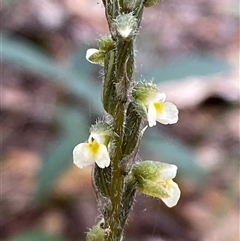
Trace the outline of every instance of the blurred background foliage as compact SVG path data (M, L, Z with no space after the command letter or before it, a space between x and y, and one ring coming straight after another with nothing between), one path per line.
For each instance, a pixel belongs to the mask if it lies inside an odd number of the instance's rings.
M102 73L100 67L92 65L85 60L85 52L90 47L95 47L100 36L108 32L104 11L101 1L73 0L4 0L0 6L1 16L1 138L1 230L0 239L10 241L61 241L84 240L84 234L97 220L97 210L94 193L91 184L91 168L79 170L72 163L72 150L75 145L87 139L89 126L104 114L101 105L101 91ZM177 180L182 190L182 197L178 206L169 210L159 201L138 195L126 231L126 241L205 241L238 240L239 216L238 204L239 196L239 28L238 1L196 0L183 0L177 3L173 0L169 0L146 10L136 45L136 80L153 79L156 84L167 93L167 99L177 105L180 110L180 119L177 125L169 126L159 125L146 131L140 148L139 159L148 159L173 163L179 166L179 174Z

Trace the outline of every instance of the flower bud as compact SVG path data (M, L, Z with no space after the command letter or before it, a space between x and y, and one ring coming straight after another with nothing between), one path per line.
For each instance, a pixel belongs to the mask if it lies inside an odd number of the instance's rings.
M127 13L129 14L124 14L117 16L116 20L115 18L114 28L119 36L124 39L128 39L133 37L136 34L138 26L138 22L136 18L131 14L133 13Z
M87 233L86 237L86 241L104 241L105 232L104 229L101 228L99 224L94 226L93 226L91 230Z
M111 35L107 35L103 36L99 41L99 45L98 43L99 50L101 50L107 52L108 52L114 49L115 47L115 43L112 38Z
M88 49L86 53L86 59L91 63L95 64L104 65L105 51L91 48L92 49Z

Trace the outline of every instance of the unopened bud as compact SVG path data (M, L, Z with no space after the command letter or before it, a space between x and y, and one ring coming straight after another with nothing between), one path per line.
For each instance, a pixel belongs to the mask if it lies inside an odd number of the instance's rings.
M124 14L117 16L117 18L115 20L114 26L118 35L124 39L128 39L134 37L137 31L138 23L138 22L136 18L131 14L133 13L127 13L129 14Z
M92 49L88 49L86 53L86 59L91 63L95 64L104 65L105 51L100 50L91 48Z
M94 226L93 226L91 230L87 233L86 240L87 241L104 241L104 237L105 233L104 229L101 228L99 224Z
M107 52L108 52L114 49L115 47L115 43L112 38L111 35L107 35L103 36L99 41L99 45L98 43L99 49L100 50Z

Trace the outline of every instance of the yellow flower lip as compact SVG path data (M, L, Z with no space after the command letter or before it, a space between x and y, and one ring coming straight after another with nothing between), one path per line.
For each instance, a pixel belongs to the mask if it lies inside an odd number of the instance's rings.
M155 108L157 113L161 113L163 111L164 107L163 103L157 102L155 102L154 105Z
M99 148L99 144L94 140L93 142L89 143L89 147L92 152L94 156L98 154Z

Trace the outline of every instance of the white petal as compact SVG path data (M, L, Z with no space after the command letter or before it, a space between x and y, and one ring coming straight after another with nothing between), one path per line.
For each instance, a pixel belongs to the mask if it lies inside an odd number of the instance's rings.
M176 205L180 197L181 192L176 182L171 181L171 184L170 185L166 190L169 195L170 196L166 198L162 198L162 200L168 207L172 207Z
M157 90L157 92L153 93L150 92L148 97L147 98L145 103L143 104L147 105L157 102L164 102L166 98L166 94L163 91Z
M95 161L97 165L101 168L104 168L109 166L110 165L110 161L109 154L107 150L107 147L104 145L100 145L99 148L98 154L97 154L95 158L96 158Z
M95 62L90 61L89 58L94 54L100 50L97 49L91 48L87 50L86 54L86 58L89 62L93 63Z
M158 179L161 180L170 180L174 178L175 178L177 171L178 167L176 165L164 163L161 163L161 169L159 171L159 175Z
M89 143L80 143L74 148L73 153L73 160L74 164L80 168L82 168L90 165L94 163L95 159L93 155L92 154L91 150L89 146Z
M178 112L179 112L176 106L173 104L169 102L164 102L163 104L162 102L163 108L162 107L161 111L157 112L157 121L163 124L173 124L177 122L178 120Z
M162 91L159 90L159 92L156 96L156 101L163 102L164 102L166 98L166 94Z
M151 127L156 125L157 114L156 109L154 105L154 103L150 103L152 104L149 104L148 109L147 117L150 128Z
M91 133L89 137L88 142L91 142L92 138L93 139L99 144L103 144L105 141L105 136L104 135L100 135L99 133L94 132L92 133Z

